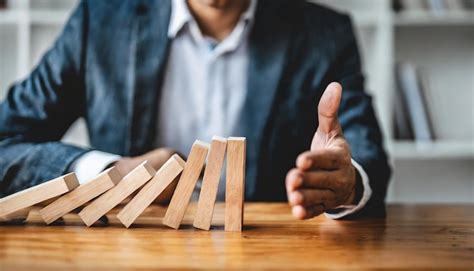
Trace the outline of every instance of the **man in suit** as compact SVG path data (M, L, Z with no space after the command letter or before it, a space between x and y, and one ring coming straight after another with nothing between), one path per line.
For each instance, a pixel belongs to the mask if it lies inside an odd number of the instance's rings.
M385 215L384 201L390 173L386 155L382 147L382 137L373 110L370 97L365 93L357 45L349 17L305 1L275 0L189 0L91 1L83 0L76 8L58 39L27 78L11 87L7 97L0 106L0 192L4 196L72 171L76 172L81 182L85 182L105 168L114 163L124 174L145 159L158 169L173 152L187 153L194 139L208 140L214 135L247 137L246 199L260 201L288 201L296 218L305 219L324 213L331 218ZM87 149L65 144L59 141L71 124L82 116L86 120L91 146ZM219 187L219 198L223 196L224 187Z

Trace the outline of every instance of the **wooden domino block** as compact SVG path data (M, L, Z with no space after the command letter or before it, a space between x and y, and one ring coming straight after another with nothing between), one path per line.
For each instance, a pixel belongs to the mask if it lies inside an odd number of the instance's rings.
M246 138L236 138L232 137L228 139L227 150L227 161L226 184L225 209L225 231L241 231L243 224L244 192L245 194L245 171L246 149Z
M199 199L195 216L193 226L200 229L206 230L210 229L217 193L226 150L227 143L227 139L225 138L214 136L212 140L201 188Z
M121 176L118 170L114 166L100 174L95 178L86 183L81 185L69 193L62 196L39 211L43 220L48 224L53 222L66 214L90 201L113 187L121 180Z
M16 211L5 216L1 216L0 218L0 222L6 222L16 220L24 220L28 217L29 211L34 207L29 207L27 208L26 208Z
M128 228L138 217L173 181L183 170L185 162L179 155L175 154L159 169L155 175L124 208L118 213L117 217L123 225Z
M122 179L118 184L93 201L79 212L79 216L87 226L90 226L100 218L142 186L154 176L156 172L146 160L125 176Z
M163 224L175 229L178 229L184 216L188 204L197 181L204 165L209 147L206 143L196 140L191 149L187 162L186 162L182 173L163 220Z
M11 214L44 201L61 195L70 191L80 185L74 172L65 175L43 183L29 188L6 197L0 199L0 217L7 217Z

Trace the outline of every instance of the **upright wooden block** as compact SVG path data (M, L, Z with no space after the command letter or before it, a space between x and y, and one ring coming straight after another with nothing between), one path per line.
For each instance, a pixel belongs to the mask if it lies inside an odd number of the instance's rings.
M118 213L117 217L123 225L128 228L136 219L173 181L183 170L185 162L179 155L175 154L159 169L155 175L124 208Z
M70 191L80 185L74 172L65 175L43 183L29 188L6 197L0 199L0 217L7 217L11 214L44 201L61 195Z
M245 171L246 149L246 139L244 138L232 137L228 139L227 150L227 161L226 184L225 209L225 231L241 231L243 224L243 218L245 186Z
M193 191L201 172L205 162L209 147L206 143L196 140L192 147L187 161L169 205L163 220L163 224L173 228L178 229L184 216L187 207Z
M100 218L142 186L154 176L156 172L149 163L145 161L130 172L115 186L93 201L90 204L83 208L79 214L80 217L87 226L90 226Z
M100 174L95 178L86 183L81 185L69 193L62 196L39 211L43 220L48 224L53 222L66 214L79 207L100 195L115 186L120 180L121 176L118 170L114 166Z
M198 203L193 225L194 227L205 230L209 230L211 225L214 208L215 203L225 155L227 143L227 139L222 137L214 136L211 145L205 170L203 179Z

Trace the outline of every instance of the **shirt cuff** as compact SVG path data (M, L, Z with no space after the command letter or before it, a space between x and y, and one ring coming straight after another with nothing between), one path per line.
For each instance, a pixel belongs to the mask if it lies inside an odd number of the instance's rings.
M70 167L71 172L72 170L76 175L80 184L85 183L95 177L106 168L110 164L119 160L121 156L95 150L84 154L74 161Z
M356 169L361 177L362 182L364 190L363 194L361 199L357 205L343 205L337 208L342 210L337 213L325 213L325 217L326 216L332 219L339 219L343 217L357 212L365 206L369 200L372 194L372 190L369 183L369 178L367 174L360 164L359 164L353 159L351 159L352 164Z

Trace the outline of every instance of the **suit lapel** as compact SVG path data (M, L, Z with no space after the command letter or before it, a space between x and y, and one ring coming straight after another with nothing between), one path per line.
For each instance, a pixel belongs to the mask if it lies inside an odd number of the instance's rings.
M263 0L258 3L253 29L250 35L249 44L249 61L247 95L243 113L241 117L239 126L247 138L247 160L252 163L247 166L247 178L246 193L249 198L255 193L256 187L257 170L260 166L263 140L267 123L272 110L275 98L286 62L287 50L289 45L290 35L290 25L282 19L285 8L277 1L268 4Z
M131 48L136 50L134 68L135 67L133 92L131 96L132 112L130 123L129 137L128 147L129 155L135 155L140 154L152 148L155 141L158 109L158 101L170 43L167 34L171 11L171 4L170 0L156 0L152 1L142 1L136 5L136 22L132 39Z

